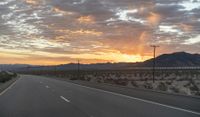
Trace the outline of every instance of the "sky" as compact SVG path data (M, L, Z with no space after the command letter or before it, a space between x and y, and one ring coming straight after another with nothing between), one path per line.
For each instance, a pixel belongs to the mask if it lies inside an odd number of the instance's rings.
M200 53L200 0L0 0L0 64L23 64L46 65L50 65L70 63L75 63L78 59L83 63L94 63L117 62L133 62L144 61L152 57L152 51L151 45L157 45L161 46L157 50L157 55L168 53L183 51L194 53Z

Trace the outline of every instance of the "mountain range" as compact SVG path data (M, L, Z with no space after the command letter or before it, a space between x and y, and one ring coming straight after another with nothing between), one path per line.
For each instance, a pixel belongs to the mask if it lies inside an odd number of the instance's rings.
M177 53L165 54L161 55L157 57L156 58L156 67L200 67L200 54L194 54L183 52L175 52ZM87 64L80 64L80 69L97 69L95 70L102 69L130 69L136 67L152 67L154 59L150 59L143 62L129 63L105 63ZM3 70L11 70L9 71L16 70L38 70L56 70L54 69L61 70L76 70L78 67L79 66L75 63L69 63L71 64L66 64L54 66L40 66L21 64L4 64L0 65L0 69Z
M161 67L199 67L200 65L200 54L192 54L184 52L175 52L177 53L168 54L164 54L157 57L156 58L156 66ZM139 66L144 66L148 67L152 66L153 62L153 59L152 59L136 64Z

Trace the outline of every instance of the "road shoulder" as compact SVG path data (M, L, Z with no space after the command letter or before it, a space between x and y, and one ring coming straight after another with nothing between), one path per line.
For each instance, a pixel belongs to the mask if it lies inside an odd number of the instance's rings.
M0 96L1 94L2 93L8 88L15 82L20 78L18 77L14 78L12 78L12 79L4 83L1 83L0 86Z

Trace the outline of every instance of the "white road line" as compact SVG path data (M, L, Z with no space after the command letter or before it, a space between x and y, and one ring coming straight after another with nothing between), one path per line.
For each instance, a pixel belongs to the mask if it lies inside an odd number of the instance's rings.
M45 86L47 88L51 88L49 86Z
M89 87L73 83L72 84L85 88L87 88L93 90L99 91L112 94L115 95L124 97L136 100L147 103L161 106L173 109L180 111L181 111L194 114L196 115L200 115L200 113L198 112L197 112L190 110L184 109L177 107L172 106L163 104L160 103L147 100L134 97L133 97L126 95L121 94L113 92L107 91L100 89Z
M69 103L71 101L62 96L60 96L60 98Z
M14 82L7 88L2 92L1 91L0 96L4 94L5 93L14 86L19 79L18 79Z

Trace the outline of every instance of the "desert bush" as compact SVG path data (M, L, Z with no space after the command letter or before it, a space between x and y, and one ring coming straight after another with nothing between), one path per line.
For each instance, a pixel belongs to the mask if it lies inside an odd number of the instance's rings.
M157 87L157 89L162 91L166 91L168 88L166 84L162 82L161 81Z
M119 80L114 80L115 84L125 86L128 84L128 80L124 79L126 80L122 79L117 79Z
M145 82L144 84L144 88L149 89L153 89L153 87L151 83Z
M178 93L180 92L178 88L176 87L172 87L170 88L173 92Z
M191 91L199 91L199 89L194 83L193 85L189 87Z
M195 95L200 96L200 91L199 91L195 93Z
M80 75L79 78L79 80L81 80L85 81L86 80L84 76L85 75Z
M131 83L134 87L138 87L138 85L136 81L131 81Z
M78 77L77 77L73 75L70 77L70 80L78 80Z
M104 81L100 78L97 78L96 81L98 83L102 83Z
M104 83L113 84L115 84L113 79L104 79Z
M4 83L10 80L15 77L17 77L17 74L15 73L10 73L4 72L0 72L0 82L3 83Z
M172 81L166 81L167 86L168 85L171 85L172 83Z
M90 81L92 79L89 77L85 79L87 80L85 81Z

